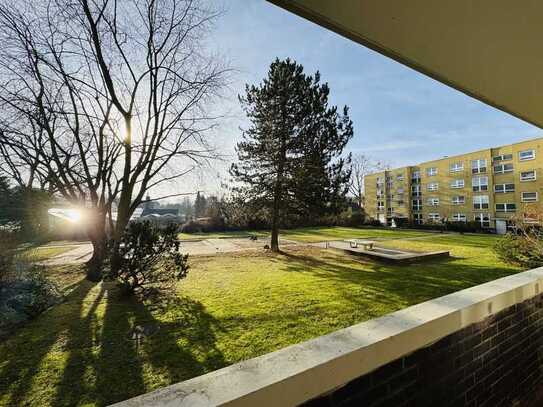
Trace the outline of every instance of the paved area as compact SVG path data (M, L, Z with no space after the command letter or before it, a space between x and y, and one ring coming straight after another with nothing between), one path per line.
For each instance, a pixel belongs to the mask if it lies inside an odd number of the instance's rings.
M264 238L256 240L252 240L248 238L225 238L221 239L205 239L197 241L181 241L181 251L192 256L205 255L212 255L224 253L261 249L270 244L270 238ZM45 261L40 264L51 265L81 264L91 259L93 248L89 242L73 242L69 245L76 247L72 250L68 251ZM301 243L290 240L280 239L280 245L287 246L297 245ZM59 247L67 245L63 242L56 243L52 242L46 247Z
M259 238L255 241L248 238L211 238L209 239L181 241L181 251L192 256L207 255L212 255L224 253L261 249L270 244L270 238ZM49 247L66 246L64 245L76 246L76 248L45 261L41 264L50 265L79 264L87 261L92 256L92 245L88 242L66 242L51 242L46 246ZM344 240L330 241L326 241L314 243L301 243L296 241L285 239L280 239L280 246L307 245L324 248L331 247L342 249L344 245L349 245ZM403 238L398 238L400 240L418 240L431 239L437 236L444 236L452 233L444 233L435 235ZM396 238L373 238L370 240L381 241L386 241L395 240Z
M79 264L83 263L87 261L91 258L93 250L92 244L88 243L81 243L72 250L68 251L44 261L39 264L54 266L72 264ZM46 247L58 247L53 244L51 244ZM65 246L63 243L57 246Z

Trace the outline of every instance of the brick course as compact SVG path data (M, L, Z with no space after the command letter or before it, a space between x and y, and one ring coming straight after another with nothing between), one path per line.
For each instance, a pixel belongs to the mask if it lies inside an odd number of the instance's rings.
M543 293L489 317L483 321L469 326L409 355L389 363L372 372L354 380L328 394L304 403L303 407L341 407L356 406L379 407L432 407L441 406L496 407L500 406L533 407L543 404Z

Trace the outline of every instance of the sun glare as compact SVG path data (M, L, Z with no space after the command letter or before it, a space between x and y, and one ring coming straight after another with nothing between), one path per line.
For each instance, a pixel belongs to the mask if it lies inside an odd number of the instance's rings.
M80 223L83 217L83 214L81 210L77 209L56 208L52 208L47 212L53 216L64 220L73 223Z

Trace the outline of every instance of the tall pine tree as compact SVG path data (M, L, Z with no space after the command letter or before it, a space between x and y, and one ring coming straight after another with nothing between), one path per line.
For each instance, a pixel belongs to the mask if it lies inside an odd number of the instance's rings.
M239 188L254 204L268 209L271 216L271 250L279 251L278 239L279 229L284 219L293 214L307 217L311 215L319 216L327 211L334 210L347 191L349 174L345 160L341 158L342 151L353 134L352 123L349 118L347 106L340 115L335 107L328 107L329 87L321 83L318 71L314 76L305 75L302 66L289 59L282 61L276 59L271 65L267 77L258 85L246 86L246 94L239 99L251 123L250 127L244 131L242 141L237 144L238 162L231 167L231 174L243 186Z

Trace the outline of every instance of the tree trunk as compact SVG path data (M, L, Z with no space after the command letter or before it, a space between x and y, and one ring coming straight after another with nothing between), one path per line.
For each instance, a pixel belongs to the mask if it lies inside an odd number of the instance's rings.
M125 229L128 224L129 218L123 214L119 210L115 224L115 229L114 231L111 252L110 264L112 276L116 276L120 269L121 260L119 251L120 245L120 241Z
M279 215L278 206L276 202L278 200L276 196L274 199L274 204L272 216L271 244L270 247L273 252L279 252L279 245L278 241L279 229Z
M120 253L119 255L120 240L130 219L130 207L132 199L133 185L130 181L130 175L132 167L131 160L132 149L131 142L132 138L131 133L131 120L132 118L130 114L126 114L124 118L125 128L124 148L125 152L125 159L123 171L122 189L120 195L117 213L117 217L113 234L112 250L110 263L112 276L116 276L120 268Z
M283 181L286 158L286 143L283 137L281 141L280 160L278 164L277 178L274 190L274 198L272 212L272 221L271 242L270 247L273 252L280 252L278 240L279 235L280 217L281 216L280 211L283 189Z
M106 255L106 247L105 236L104 239L94 239L91 241L93 246L93 254L91 258L86 265L87 269L87 273L86 277L88 281L98 282L102 280L103 276L102 269L103 271L103 266Z
M103 276L102 269L103 271L103 265L106 255L107 236L105 228L106 215L105 212L97 209L95 212L89 214L88 221L88 231L87 233L93 246L93 254L91 258L87 263L87 274L86 278L90 281L97 282L102 280Z

